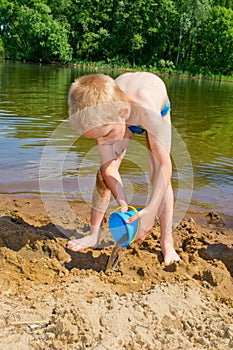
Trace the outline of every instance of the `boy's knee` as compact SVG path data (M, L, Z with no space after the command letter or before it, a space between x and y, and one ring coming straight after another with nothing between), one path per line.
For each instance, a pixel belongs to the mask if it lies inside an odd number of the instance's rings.
M101 168L97 171L96 178L97 182L100 183L104 182L104 179L102 173Z
M102 174L101 169L99 169L96 176L96 185L98 189L98 190L102 192L103 191L109 190L105 181Z

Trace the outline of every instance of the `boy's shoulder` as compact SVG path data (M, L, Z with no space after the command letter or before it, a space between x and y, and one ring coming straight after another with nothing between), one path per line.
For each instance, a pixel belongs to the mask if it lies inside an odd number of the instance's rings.
M143 89L147 89L165 86L164 82L163 81L160 77L153 73L147 72L128 72L118 76L115 80L116 84L123 87L126 86L133 88L137 87Z
M140 95L144 101L146 94L154 97L157 96L156 100L163 100L167 94L166 87L162 79L156 75L152 73L146 72L128 72L130 73L125 73L121 75L115 79L116 84L127 94L140 99Z
M130 72L124 73L119 76L115 79L116 83L117 81L126 80L138 80L155 81L162 81L162 79L160 77L153 73L147 72L141 72L135 71L137 72Z

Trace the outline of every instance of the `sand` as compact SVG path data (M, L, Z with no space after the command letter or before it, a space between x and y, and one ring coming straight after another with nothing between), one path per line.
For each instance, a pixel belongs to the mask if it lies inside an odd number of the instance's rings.
M116 270L104 271L107 261L112 249L112 243L106 223L104 229L105 235L98 249L75 253L66 249L67 238L50 221L39 198L18 198L11 196L1 196L0 217L0 350L25 350L29 349L48 350L72 349L118 350L125 349L129 350L222 349L233 349L233 225L217 213L188 213L175 231L176 248L182 260L169 266L163 264L159 240L159 227L155 225L152 235L141 244L134 243L130 248L124 249ZM84 203L69 203L77 213L76 230L79 235L87 234L90 214L90 210Z

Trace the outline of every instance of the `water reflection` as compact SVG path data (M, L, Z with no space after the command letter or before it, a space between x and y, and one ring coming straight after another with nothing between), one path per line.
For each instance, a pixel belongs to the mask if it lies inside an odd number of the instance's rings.
M98 154L86 158L86 153L93 148L95 144L93 140L78 138L69 127L67 121L67 95L71 82L78 76L87 73L74 67L55 67L29 64L6 62L0 62L0 193L11 193L34 194L39 193L39 167L44 148L56 128L63 122L67 123L67 128L64 134L54 139L48 146L51 152L50 163L50 172L41 179L48 184L48 191L52 193L57 192L52 183L58 167L57 156L65 153L62 171L63 177L63 189L68 197L78 198L80 193L79 189L81 185L86 197L89 201L94 181L94 173L98 167ZM191 208L216 208L231 215L233 211L232 167L233 143L233 84L229 83L171 78L164 78L172 104L172 114L173 124L184 140L192 160L195 180L195 186L191 204ZM130 197L136 191L138 197L131 199L140 203L143 197L147 196L148 188L146 170L142 173L138 165L126 159L122 165L121 171ZM174 167L173 184L176 191L178 180L178 175ZM135 140L143 146L145 142L143 136L137 136ZM185 168L181 175L189 181L189 172ZM110 70L107 74L118 75ZM70 146L67 153L67 138Z

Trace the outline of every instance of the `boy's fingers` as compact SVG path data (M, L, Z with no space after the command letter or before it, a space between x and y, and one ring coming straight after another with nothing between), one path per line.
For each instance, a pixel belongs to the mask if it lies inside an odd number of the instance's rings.
M128 211L128 206L123 206L125 207L121 207L120 212L124 213Z
M139 219L140 216L138 211L137 213L126 220L127 223L129 223L133 222L138 219Z
M124 212L123 213L128 211L128 204L124 201L120 201L119 204L121 208L120 207L120 212Z
M128 205L123 205L125 206L121 206L120 211L120 212L124 213L128 211Z
M142 243L152 232L152 230L148 230L145 234L141 236L137 239L134 241L138 243Z

